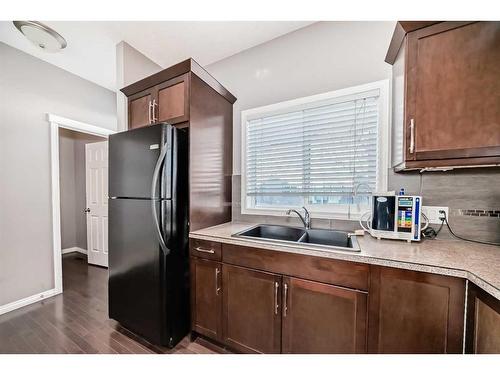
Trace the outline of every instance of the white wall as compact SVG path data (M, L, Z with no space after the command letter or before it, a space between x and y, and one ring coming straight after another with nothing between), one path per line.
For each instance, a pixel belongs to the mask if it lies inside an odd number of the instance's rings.
M241 150L240 129L241 111L247 109L291 99L325 92L347 87L389 78L391 73L391 66L383 61L395 26L395 22L319 22L247 50L210 65L205 68L230 91L238 98L234 106L234 124L233 171L235 175L240 175L240 154Z
M163 69L147 57L124 41L122 41L116 45L116 62L117 102L118 131L123 131L127 129L127 100L125 95L119 90L128 85L155 73Z
M116 98L115 93L94 84L0 42L0 306L53 288L53 271L50 176L50 131L46 116L47 112L110 129L116 130Z

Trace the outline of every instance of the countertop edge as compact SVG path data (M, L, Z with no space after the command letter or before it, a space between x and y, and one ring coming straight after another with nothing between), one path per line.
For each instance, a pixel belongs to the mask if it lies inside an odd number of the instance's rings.
M323 251L314 249L314 250L294 245L272 244L261 241L237 238L233 237L229 238L222 236L218 236L195 233L190 233L189 236L191 238L218 242L243 246L258 247L268 250L285 252L348 261L396 268L410 270L463 278L473 283L494 297L500 300L500 290L469 270L453 268L427 264L415 263L390 259L351 254L347 252Z

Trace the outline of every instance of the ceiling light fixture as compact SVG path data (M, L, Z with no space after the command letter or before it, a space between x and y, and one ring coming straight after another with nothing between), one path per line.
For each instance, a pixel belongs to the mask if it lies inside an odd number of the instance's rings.
M67 42L61 35L51 28L37 21L13 21L16 28L29 40L35 45L41 49L48 52L55 52L59 51L67 46Z

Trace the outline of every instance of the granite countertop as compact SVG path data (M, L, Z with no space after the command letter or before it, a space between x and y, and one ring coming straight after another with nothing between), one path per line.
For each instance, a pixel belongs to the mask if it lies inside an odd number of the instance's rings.
M254 239L232 237L232 235L256 225L255 223L242 223L230 222L190 233L190 238L194 238L217 241L223 243L257 247L270 250L280 251L378 265L459 277L467 279L500 300L500 247L496 246L484 245L453 239L444 239L426 240L409 243L405 241L391 240L378 240L367 234L357 237L361 252L355 252L312 249L306 245L290 244L290 245Z

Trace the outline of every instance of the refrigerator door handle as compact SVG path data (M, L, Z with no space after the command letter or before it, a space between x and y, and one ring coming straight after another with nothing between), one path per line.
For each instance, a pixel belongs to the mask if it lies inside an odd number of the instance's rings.
M161 150L160 155L156 163L153 175L151 189L151 201L152 213L155 226L155 230L163 252L164 252L164 255L168 255L170 253L170 249L167 247L161 231L156 205L156 198L157 184L160 174L160 170L163 163L167 154L169 147L165 144Z

